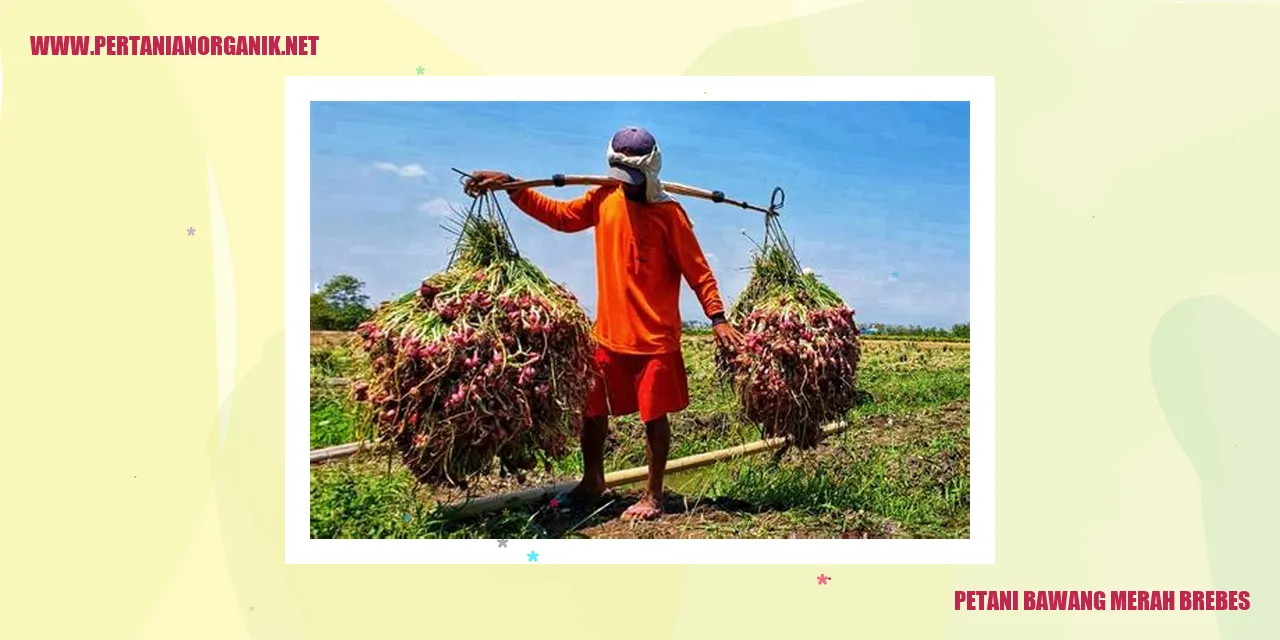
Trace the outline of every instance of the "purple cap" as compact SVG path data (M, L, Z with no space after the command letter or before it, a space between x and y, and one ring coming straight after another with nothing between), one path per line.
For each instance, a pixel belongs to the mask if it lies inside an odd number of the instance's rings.
M656 145L656 140L648 131L642 128L632 126L621 129L612 137L611 146L615 152L629 156L642 156L650 154Z
M611 141L611 147L614 152L629 156L644 156L652 152L656 146L656 140L648 131L642 128L633 126L621 129L614 135ZM636 169L615 164L610 167L608 172L609 176L627 184L638 185L644 183L645 179L644 174Z

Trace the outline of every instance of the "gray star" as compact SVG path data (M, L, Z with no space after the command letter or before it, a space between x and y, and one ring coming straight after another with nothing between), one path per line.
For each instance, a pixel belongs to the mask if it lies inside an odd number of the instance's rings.
M506 548L507 546L508 540L506 539L502 539L498 540L498 546L502 548Z

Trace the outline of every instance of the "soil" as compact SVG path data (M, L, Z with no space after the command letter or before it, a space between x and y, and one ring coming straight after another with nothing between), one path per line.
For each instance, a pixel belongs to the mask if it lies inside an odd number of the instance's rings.
M903 527L894 521L862 512L851 512L801 516L779 508L764 508L731 499L709 499L669 492L664 498L664 515L656 520L637 522L619 520L620 514L640 497L638 484L611 491L595 503L543 508L536 517L551 535L574 538L677 539L714 538L807 538L878 539L899 537ZM833 460L853 465L873 447L920 445L944 434L960 435L969 425L969 405L967 400L917 415L892 417L876 416L866 418L862 424L812 449L788 451L780 462L783 466L810 469L822 464L830 466ZM968 438L958 438L957 446L934 456L906 456L890 473L905 474L912 480L922 482L968 472ZM472 488L472 495L488 495L573 479L539 475L522 485L513 479L491 478ZM668 487L678 483L669 479Z

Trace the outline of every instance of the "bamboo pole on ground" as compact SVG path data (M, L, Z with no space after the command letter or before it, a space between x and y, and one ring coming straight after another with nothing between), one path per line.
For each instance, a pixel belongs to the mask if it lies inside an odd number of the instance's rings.
M471 500L445 508L445 515L450 518L459 519L508 508L514 508L547 500L552 497L566 493L577 485L575 480ZM785 438L775 437L729 448L681 458L668 462L665 473L669 475L710 465L718 462L774 450L785 444ZM606 489L646 480L648 476L648 468L642 466L610 473L605 476ZM846 421L840 421L822 427L823 436L828 436L847 430L850 426Z
M693 469L724 459L749 455L775 449L782 444L782 438L772 438L718 451L695 455L669 462L666 469L668 473ZM359 441L310 451L310 462L314 465L352 456L362 449L374 446L372 441ZM614 472L606 475L606 484L610 487L617 486L645 479L647 475L647 467L637 467L632 469ZM847 429L848 425L841 423L835 423L823 427L824 435L834 434Z
M310 461L312 465L318 464L342 458L350 457L363 448L374 446L373 443L368 441L359 441L310 451Z

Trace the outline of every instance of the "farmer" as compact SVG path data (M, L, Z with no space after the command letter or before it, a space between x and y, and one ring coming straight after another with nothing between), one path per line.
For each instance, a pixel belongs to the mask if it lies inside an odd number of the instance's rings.
M711 322L717 343L740 346L745 338L727 322L717 283L682 206L665 193L659 179L661 153L654 137L644 129L629 126L615 133L607 149L608 176L618 181L616 186L596 187L573 201L558 201L526 188L509 192L516 207L555 230L572 234L594 227L598 285L597 316L594 328L597 376L587 401L581 442L585 477L569 496L578 499L592 499L604 493L604 448L610 417L638 413L646 428L648 475L644 496L624 512L623 519L653 519L662 515L663 477L670 445L669 414L684 410L689 405L686 372L681 350L680 279L684 276ZM506 173L478 170L467 183L467 192L474 196L516 179Z

